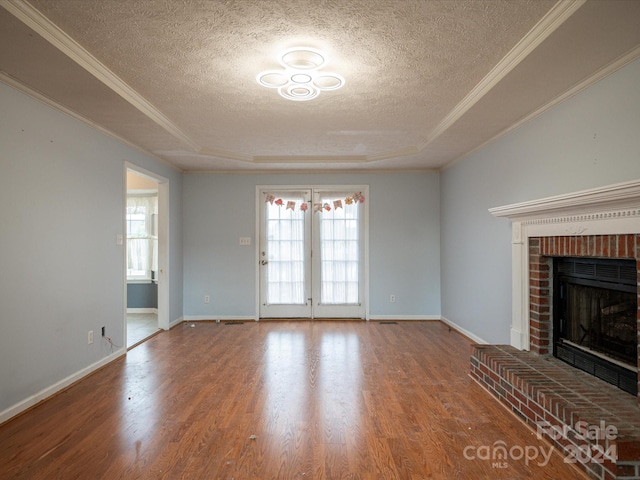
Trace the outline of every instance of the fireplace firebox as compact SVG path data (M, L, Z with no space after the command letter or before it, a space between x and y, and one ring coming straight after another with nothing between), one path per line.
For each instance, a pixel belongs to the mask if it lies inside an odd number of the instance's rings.
M604 259L577 257L559 257L554 259L553 353L557 358L606 381L631 394L637 395L637 354L638 350L637 329L637 273L635 260L621 259Z

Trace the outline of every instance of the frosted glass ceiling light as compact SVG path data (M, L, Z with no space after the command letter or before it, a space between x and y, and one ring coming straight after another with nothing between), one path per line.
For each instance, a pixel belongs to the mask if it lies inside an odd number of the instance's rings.
M285 70L268 70L257 75L256 79L260 85L270 88L276 88L281 96L287 99L295 101L306 101L317 97L321 91L337 90L343 86L345 82L344 78L338 74L318 71L327 61L322 51L308 47L295 47L284 51L279 55L278 60Z
M316 77L313 82L317 87L323 90L336 90L342 87L344 83L344 79L340 76L336 74L323 74Z
M281 53L279 60L282 65L286 68L291 68L301 70L317 69L323 66L325 62L325 58L319 50L303 47L293 47L295 48L288 49Z
M307 74L298 73L291 76L291 81L295 83L302 83L300 84L308 83L312 81L312 77L311 76Z
M302 85L294 84L279 88L278 91L282 97L290 100L297 101L305 101L310 100L316 97L320 94L320 90L311 85Z
M266 87L271 88L277 88L285 85L289 82L289 78L283 72L273 71L266 71L258 75L257 79L260 84Z

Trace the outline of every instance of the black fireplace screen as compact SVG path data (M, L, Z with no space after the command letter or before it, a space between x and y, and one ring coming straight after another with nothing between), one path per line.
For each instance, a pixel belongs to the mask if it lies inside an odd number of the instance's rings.
M566 282L560 286L564 291L564 300L561 308L565 311L561 318L559 337L572 343L577 346L600 353L633 366L637 365L637 305L637 294L596 287L586 286Z
M566 343L573 347L596 353L622 362L632 368L636 368L638 364L638 338L637 321L638 295L636 262L633 260L613 259L577 258L562 257L554 260L554 345Z
M554 258L554 291L553 352L556 357L580 369L590 373L632 394L637 394L638 337L637 322L637 269L635 260L572 258Z

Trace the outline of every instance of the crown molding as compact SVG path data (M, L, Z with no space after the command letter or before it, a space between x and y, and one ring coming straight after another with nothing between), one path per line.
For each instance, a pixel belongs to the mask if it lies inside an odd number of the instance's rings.
M519 64L552 33L560 26L584 4L587 0L560 0L503 58L454 108L428 135L417 147L420 152L452 126L499 82Z
M578 10L588 0L559 0L544 16L426 137L420 143L395 150L373 155L313 156L257 156L227 151L204 148L148 101L35 8L25 0L0 0L0 5L32 29L159 126L190 149L192 154L256 164L290 164L294 163L311 164L349 163L358 164L375 162L419 154L441 135L450 128L550 35ZM492 142L572 96L640 56L640 48L636 48L584 81L523 118L483 143L437 169L428 168L420 171L443 171L485 147ZM155 158L159 157L101 127L81 116L49 101L45 102L75 117L105 133ZM166 164L178 168L166 160L160 160Z
M562 217L566 219L586 218L601 219L603 215L593 215L597 212L603 212L606 217L629 216L636 216L640 210L640 179L617 184L529 201L488 209L494 217L505 217L511 220L532 220L538 218L550 219Z
M257 156L253 157L254 164L255 163L304 163L366 163L368 160L366 156L305 156L304 155L300 156L293 155L291 156Z
M367 162L371 162L384 160L397 158L407 156L418 154L421 151L415 146L409 146L404 148L384 153L373 155L367 156Z
M86 117L72 110L57 102L40 92L23 84L5 72L0 69L0 82L26 95L39 102L72 118L125 145L130 148L139 152L178 172L183 173L182 169L161 157L145 149L123 137L105 128Z
M244 170L187 170L182 173L185 175L199 175L203 174L212 175L273 175L306 174L312 174L361 175L365 174L369 175L374 174L387 175L400 174L438 174L439 172L433 169L371 169L367 168L359 169L346 169L324 168L322 169L290 169L284 170L280 169L262 170L258 169Z
M485 142L444 165L439 171L443 171L476 153L495 141L513 131L528 122L552 109L567 100L585 90L594 84L639 58L640 58L640 46L632 49L571 88L563 93L557 96L549 102L525 116L521 119L500 132Z
M374 155L300 155L259 155L255 156L239 154L226 151L211 149L202 149L196 153L199 155L215 157L225 159L236 160L260 164L280 164L301 163L305 164L314 163L319 163L323 164L330 163L368 163L411 155L419 153L416 147L411 146L405 148Z
M85 49L36 9L24 0L0 0L0 3L3 7L88 72L173 136L196 151L201 147L148 101L92 55Z
M205 148L197 150L195 153L188 153L189 155L200 156L212 157L217 158L228 160L234 160L244 162L254 162L254 157L251 155L247 155L228 151L212 149L203 149Z

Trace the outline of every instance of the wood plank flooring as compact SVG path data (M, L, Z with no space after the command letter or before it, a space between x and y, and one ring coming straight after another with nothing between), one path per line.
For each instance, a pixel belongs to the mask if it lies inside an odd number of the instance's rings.
M535 460L508 458L497 463L483 457L494 445L502 444L516 456L521 451L549 452L549 447L469 378L469 341L438 322L401 322L395 325L359 322L291 322L229 324L185 323L153 337L132 350L128 354L32 410L0 427L0 477L4 479L286 479L344 479L375 480L408 479L583 479L587 478L554 453L545 465L541 452Z

